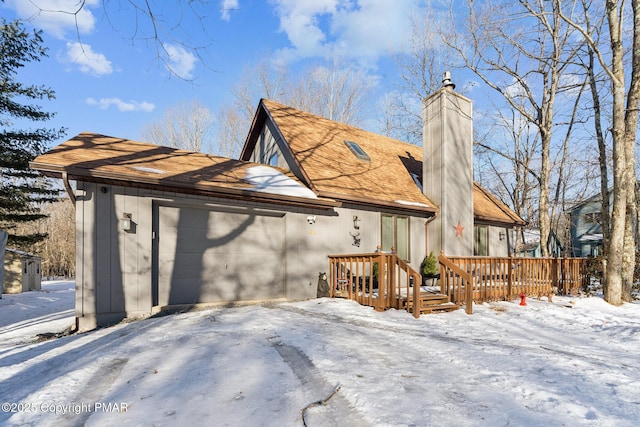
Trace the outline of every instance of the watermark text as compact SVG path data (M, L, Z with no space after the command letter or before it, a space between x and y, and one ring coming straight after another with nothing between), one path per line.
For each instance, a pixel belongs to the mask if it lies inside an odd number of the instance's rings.
M128 410L128 403L124 402L102 402L80 403L68 403L64 404L56 403L42 403L20 402L3 402L0 406L0 411L4 413L17 413L21 412L42 413L48 413L61 415L68 414L97 413L95 412L108 413L126 413Z

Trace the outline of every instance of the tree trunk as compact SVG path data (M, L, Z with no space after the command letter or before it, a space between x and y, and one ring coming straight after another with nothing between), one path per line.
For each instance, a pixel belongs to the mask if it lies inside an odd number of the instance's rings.
M594 128L598 145L600 174L600 189L602 201L601 204L601 223L603 238L603 256L606 257L609 239L610 239L610 209L609 188L607 158L607 151L606 142L602 130L600 99L598 93L596 78L594 72L595 62L593 49L588 45L589 61L587 72L588 72L594 112ZM607 265L605 262L603 268Z
M545 132L541 132L542 145L541 150L541 161L540 182L539 205L539 219L540 239L541 253L542 257L549 257L549 244L550 228L549 205L549 171L550 167L549 162L550 137L551 135Z
M612 133L613 147L613 165L614 187L611 233L608 251L608 257L607 273L605 277L604 297L606 301L614 305L622 305L622 289L625 260L624 251L625 227L627 208L627 189L629 188L625 144L624 145L625 82L621 23L618 19L618 6L616 0L607 0L606 5L612 54L611 82L613 101Z
M640 31L638 27L640 23L640 0L632 0L634 36L633 40L631 76L624 119L624 141L626 160L627 182L627 203L625 237L625 260L623 267L622 300L631 302L631 292L634 281L636 254L636 245L637 209L636 200L637 180L635 172L635 144L638 127L638 107L640 103Z
M624 240L624 249L623 260L621 297L623 301L631 302L631 292L634 282L635 260L635 253L636 247L635 240L636 214L635 175L632 171L629 171L629 186L627 189L627 197Z

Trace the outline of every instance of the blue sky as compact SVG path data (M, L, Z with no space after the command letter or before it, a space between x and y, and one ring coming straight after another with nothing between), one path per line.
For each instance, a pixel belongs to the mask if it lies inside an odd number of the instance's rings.
M408 42L411 28L411 16L419 13L418 3L413 0L226 0L209 2L206 8L196 4L198 19L185 1L151 2L158 17L158 28L163 46L154 43L148 19L140 14L138 22L130 1L114 0L104 2L100 0L86 0L84 8L76 16L65 12L75 11L80 0L5 0L0 6L0 13L7 19L19 18L44 31L45 45L49 48L48 57L21 70L19 77L21 82L47 85L56 91L56 100L42 104L45 110L58 113L49 126L68 128L66 139L85 131L132 139L140 139L143 127L159 119L165 110L182 101L199 100L213 112L232 99L230 89L237 84L244 68L264 58L267 54L285 61L293 68L337 54L361 67L377 81L379 93L392 89L398 75L390 55L392 49L399 49ZM166 64L158 58L157 48L166 56ZM144 1L136 0L132 3L143 5Z

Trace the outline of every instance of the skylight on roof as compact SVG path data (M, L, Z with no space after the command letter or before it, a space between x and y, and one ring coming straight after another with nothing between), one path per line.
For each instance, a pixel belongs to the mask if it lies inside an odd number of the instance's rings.
M357 158L361 160L370 162L371 160L367 153L355 142L345 140L344 142L347 146Z

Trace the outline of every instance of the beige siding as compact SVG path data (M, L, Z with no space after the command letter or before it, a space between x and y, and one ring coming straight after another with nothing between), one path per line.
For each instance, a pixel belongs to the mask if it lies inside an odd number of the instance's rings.
M473 170L472 147L473 137L471 101L460 95L443 88L425 100L423 115L424 122L423 141L424 152L423 161L424 193L440 208L440 214L429 228L430 240L436 254L443 250L447 255L468 256L473 255Z

